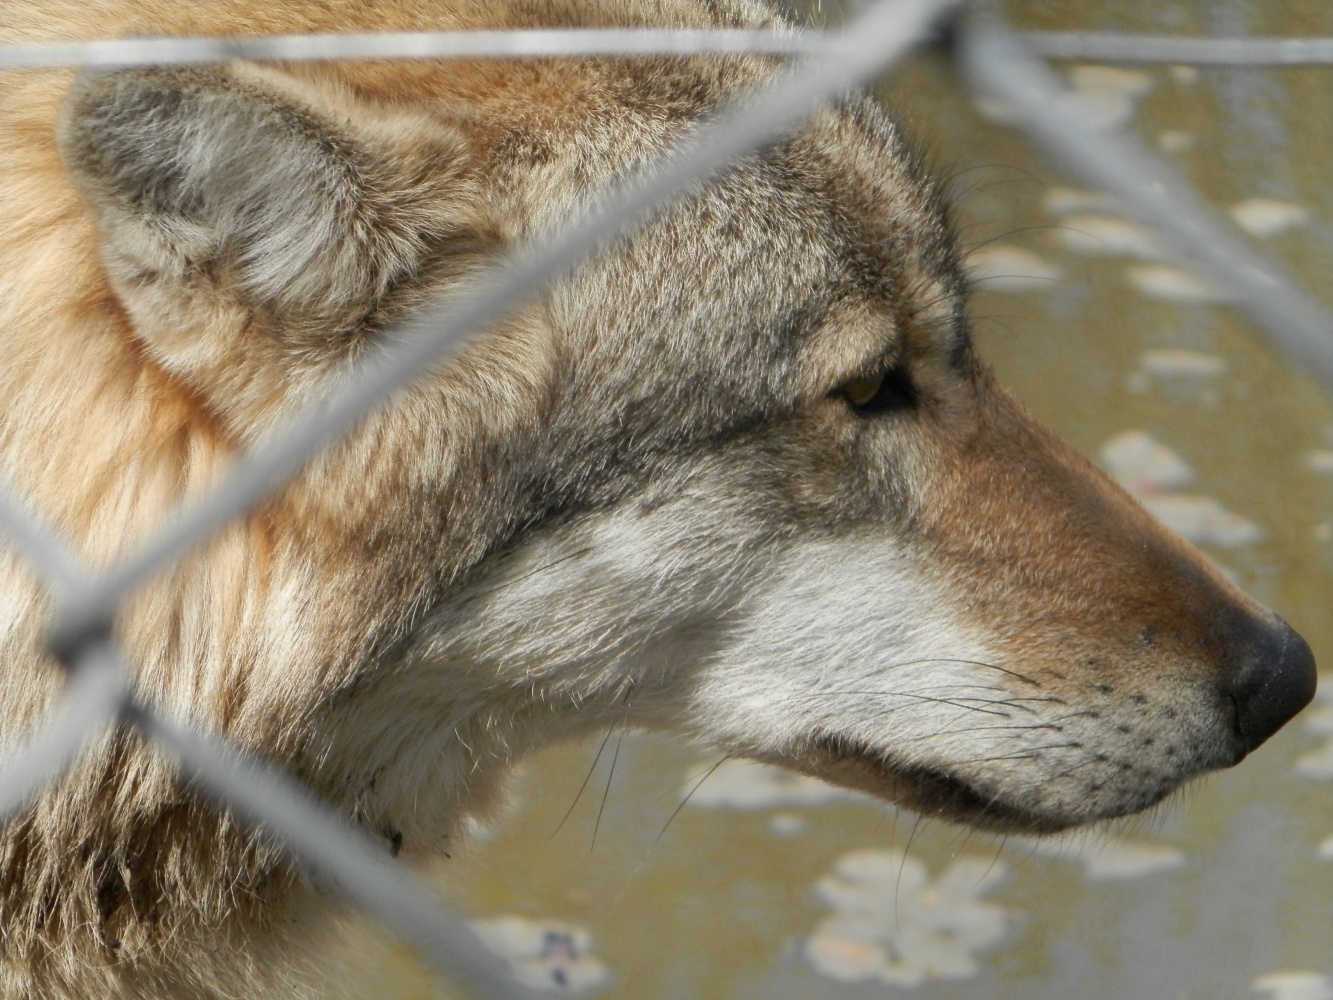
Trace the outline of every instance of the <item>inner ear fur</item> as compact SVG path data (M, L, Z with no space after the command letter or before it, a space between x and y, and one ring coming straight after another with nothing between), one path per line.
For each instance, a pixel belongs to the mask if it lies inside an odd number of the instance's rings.
M474 262L481 243L468 142L438 117L410 106L389 109L364 101L336 82L243 63L203 68L136 68L80 74L71 89L58 130L62 153L100 228L107 274L128 309L137 332L164 363L198 369L206 357L223 364L233 352L217 341L262 339L288 358L340 352L402 311L454 270Z

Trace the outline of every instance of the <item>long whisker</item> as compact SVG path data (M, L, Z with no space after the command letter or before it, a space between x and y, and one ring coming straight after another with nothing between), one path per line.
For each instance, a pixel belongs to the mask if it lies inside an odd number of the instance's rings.
M604 790L599 807L592 834L589 854L593 853L597 836L609 795L620 751L623 744L624 728L622 723L611 762Z
M805 697L837 697L849 695L864 695L897 698L910 698L919 701L946 705L966 710L1008 718L1009 714L1002 711L979 707L966 702L979 702L984 705L1010 705L1009 699L961 698L957 699L941 698L904 691L839 689L831 691L811 693ZM910 706L900 705L886 710L880 714L886 715ZM1017 707L1027 711L1033 711L1021 705Z
M587 787L600 761L602 755L616 726L614 722L608 729L586 774L573 800L548 839L553 839L560 831L569 819Z
M695 793L712 774L727 761L733 758L727 754L706 770L700 778L689 790L670 815L650 847L649 852L659 843L669 827Z
M1041 751L1060 749L1082 749L1085 745L1080 742L1068 742L1023 748L1023 752L1010 755L996 755L956 761L950 761L950 765L954 766L1012 760L1039 759Z
M983 885L987 877L999 862L1002 852L1007 844L1009 835L1006 833L1001 835L1000 841L986 869L982 872L973 888Z
M593 776L611 736L615 731L617 723L613 722L609 727L587 772L573 800L555 829L551 832L550 839L558 834L570 817ZM635 688L637 682L633 676L628 676L624 683L624 694L621 700L622 706L620 723L623 738L625 720L628 713L629 699ZM593 837L595 843L596 828ZM619 743L616 752L618 756ZM612 768L614 772L614 759Z
M637 877L671 824L701 785L720 767L733 757L728 754L706 769L685 795L683 799L676 807L656 837L644 852L640 859L604 912L603 917L617 907L626 892Z
M902 853L902 859L895 883L894 901L896 930L901 931L900 909L901 897L901 883L910 851L924 820L924 815L917 814L914 820Z
M1086 761L1082 762L1052 776L1052 780L1069 776L1074 772L1084 767L1099 763L1098 759L1095 755L1090 757ZM1093 790L1101 789L1105 782L1101 782L1093 786Z
M992 731L1009 731L1032 732L1046 730L1061 731L1062 727L1054 723L1038 723L1034 724L1018 724L1006 726L989 726L967 727L951 730L944 730L901 739L895 742L902 744L940 738L945 736L968 735Z
M882 669L889 670L933 663L952 663L967 666L973 666L996 671L1037 687L1042 687L1041 682L1020 672L991 663L967 658L951 657L922 657L915 659L900 661L890 664Z

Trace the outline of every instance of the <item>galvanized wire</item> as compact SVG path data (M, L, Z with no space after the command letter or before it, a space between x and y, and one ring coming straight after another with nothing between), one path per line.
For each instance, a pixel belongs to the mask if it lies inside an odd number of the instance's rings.
M176 65L215 62L239 58L295 62L362 59L515 58L589 56L677 56L734 53L786 55L807 54L819 47L820 41L811 34L755 29L530 29L519 31L497 30L339 34L221 38L157 38L0 45L0 67L28 68L66 66L124 67L134 65Z
M45 68L65 66L120 67L139 65L188 65L239 59L303 62L370 59L517 58L687 56L718 54L817 55L836 35L814 30L597 28L361 33L218 38L168 37L0 45L0 68ZM1055 59L1149 64L1154 63L1264 68L1333 65L1333 38L1219 38L1088 32L1027 31L1018 33L1036 54Z
M1161 63L1206 66L1267 68L1333 65L1333 38L1230 38L1180 37L1102 32L1033 32L1021 33L1023 41L1037 54L1049 58L1103 62L1144 64Z
M184 775L223 806L267 830L319 878L360 902L422 951L453 982L479 995L513 998L531 995L513 982L461 921L423 891L373 843L293 780L216 738L197 733L132 697L127 665L108 636L119 606L134 587L289 480L316 451L337 438L394 392L614 238L739 157L772 141L827 101L870 78L930 37L957 0L880 0L843 33L767 31L571 30L451 32L226 39L144 39L0 46L0 67L190 63L236 58L296 60L469 57L482 58L690 54L745 52L806 57L804 63L724 111L647 171L610 193L587 216L500 266L466 298L438 307L390 332L383 350L350 369L341 391L291 420L240 461L225 483L194 506L174 512L151 543L108 572L95 576L0 484L0 521L16 550L35 567L56 606L52 648L69 673L69 683L54 717L0 772L0 820L10 815L47 782L55 779L89 741L117 721L135 726L176 756ZM1014 36L995 25L964 22L955 27L956 53L976 86L1011 103L1038 144L1121 198L1127 210L1162 230L1175 245L1235 290L1238 303L1289 354L1333 386L1333 328L1322 308L1283 277L1278 269L1204 211L1188 186L1133 142L1088 131L1055 78L1037 64ZM1033 35L1039 49L1064 56L1076 51L1072 36ZM1317 45L1301 50L1309 60L1328 52ZM1263 50L1289 60L1294 49ZM1200 55L1170 61L1210 61Z
M1198 265L1291 361L1333 389L1333 315L1285 276L1281 267L1237 231L1203 206L1189 183L1130 135L1101 133L1089 127L1081 105L1053 73L1031 55L1020 38L995 23L977 21L958 33L957 55L975 88L1008 104L1020 125L1044 152L1097 187L1116 195L1123 210L1157 231L1188 260Z
M274 769L225 745L167 720L145 707L134 705L127 713L140 730L176 757L184 774L223 807L272 834L318 881L354 899L410 944L456 985L470 994L502 1000L532 1000L534 994L512 979L502 959L483 946L470 927L420 887L419 881L405 867L389 862L381 845L371 841L361 830L339 820L303 786Z

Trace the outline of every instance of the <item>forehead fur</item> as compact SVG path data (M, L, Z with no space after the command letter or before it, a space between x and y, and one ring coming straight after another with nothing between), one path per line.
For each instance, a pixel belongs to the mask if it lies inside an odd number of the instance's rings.
M726 430L725 421L747 420L824 396L846 380L908 354L948 352L962 332L962 281L946 220L929 189L922 184L894 126L869 101L855 100L820 115L796 134L761 154L747 157L628 235L548 296L555 327L568 341L575 386L595 385L608 406L656 407L656 423L671 424L690 414L710 435Z

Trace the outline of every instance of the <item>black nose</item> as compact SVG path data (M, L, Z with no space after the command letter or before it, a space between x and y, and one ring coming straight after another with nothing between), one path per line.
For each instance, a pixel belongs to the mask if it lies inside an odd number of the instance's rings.
M1271 736L1313 699L1316 686L1316 667L1310 647L1285 621L1275 617L1250 633L1242 668L1227 692L1235 705L1237 730L1246 752L1252 751Z

